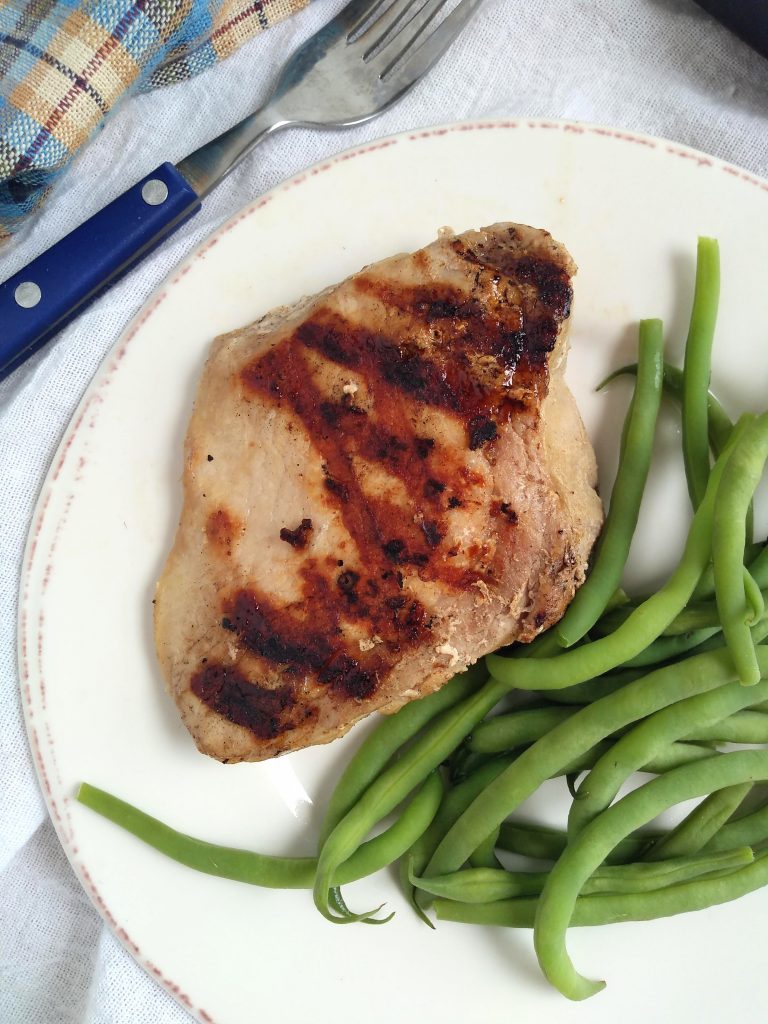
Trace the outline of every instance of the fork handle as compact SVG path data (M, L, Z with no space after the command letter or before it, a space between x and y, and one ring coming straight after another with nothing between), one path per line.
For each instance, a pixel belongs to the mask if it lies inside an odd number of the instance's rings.
M50 340L71 320L152 251L200 209L200 198L172 163L164 163L58 242L0 286L0 380L6 376Z

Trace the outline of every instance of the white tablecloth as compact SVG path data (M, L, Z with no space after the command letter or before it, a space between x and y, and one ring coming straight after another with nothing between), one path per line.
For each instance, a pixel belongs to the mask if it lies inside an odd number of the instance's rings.
M31 762L20 710L16 656L16 604L23 545L38 491L66 424L100 361L124 325L171 268L217 225L254 197L305 166L353 144L404 129L467 118L520 115L587 120L669 137L768 176L768 62L730 35L689 0L491 0L442 65L399 106L367 126L339 133L292 132L270 140L211 196L195 220L63 333L58 341L0 384L0 780L0 1020L5 1024L155 1024L189 1021L187 1014L133 962L104 925L72 874L46 813ZM75 165L45 212L0 258L1 281L164 159L175 161L259 104L284 55L342 6L342 0L316 0L308 10L251 42L238 54L196 80L127 102Z

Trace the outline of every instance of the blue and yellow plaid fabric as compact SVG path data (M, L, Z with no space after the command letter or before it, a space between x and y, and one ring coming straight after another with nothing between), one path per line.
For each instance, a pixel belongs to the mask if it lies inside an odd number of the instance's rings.
M94 134L117 101L128 92L146 90L187 79L232 53L242 43L280 19L306 6L309 0L0 0L0 245L42 203L74 154Z

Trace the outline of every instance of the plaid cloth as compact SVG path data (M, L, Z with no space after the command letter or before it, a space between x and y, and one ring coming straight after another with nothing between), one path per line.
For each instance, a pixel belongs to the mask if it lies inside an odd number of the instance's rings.
M40 206L73 156L99 128L112 108L125 94L185 80L231 54L240 45L275 22L306 6L309 0L0 0L0 244L19 228L26 217Z

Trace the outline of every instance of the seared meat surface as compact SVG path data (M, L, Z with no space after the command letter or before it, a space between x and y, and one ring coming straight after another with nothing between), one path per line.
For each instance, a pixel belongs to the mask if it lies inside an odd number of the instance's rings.
M156 647L168 688L200 750L223 761L255 761L338 737L373 710L392 712L413 698L427 695L480 656L514 640L528 641L559 619L580 583L602 520L594 456L562 373L575 267L567 251L546 232L509 223L455 236L445 234L426 248L372 265L336 287L217 339L202 376L186 441L183 510L174 546L156 590Z

